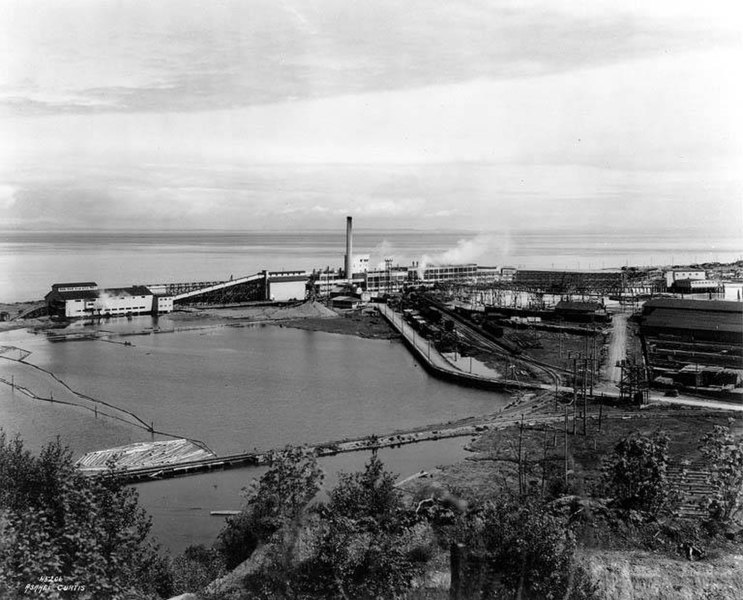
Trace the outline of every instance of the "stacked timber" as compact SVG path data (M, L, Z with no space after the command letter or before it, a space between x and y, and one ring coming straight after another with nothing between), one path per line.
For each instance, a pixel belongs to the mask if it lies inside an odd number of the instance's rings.
M111 466L117 471L127 471L135 469L166 466L214 458L215 454L203 445L188 439L178 439L170 441L142 442L88 453L76 461L76 465L81 472L91 474L105 471Z

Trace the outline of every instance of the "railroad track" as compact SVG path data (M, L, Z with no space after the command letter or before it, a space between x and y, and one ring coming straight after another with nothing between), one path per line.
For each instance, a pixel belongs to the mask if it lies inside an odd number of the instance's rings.
M558 371L568 374L569 370L542 362L533 358L515 354L501 345L466 319L457 314L446 306L428 297L425 299L459 325L458 332L471 344L484 350L516 362L522 362L544 372L552 379L557 388L561 381Z

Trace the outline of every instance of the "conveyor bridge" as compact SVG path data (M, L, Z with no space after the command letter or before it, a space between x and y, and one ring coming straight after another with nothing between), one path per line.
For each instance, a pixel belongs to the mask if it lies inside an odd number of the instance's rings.
M154 294L172 297L174 302L183 302L192 299L200 302L249 301L262 301L270 298L270 287L272 283L276 284L284 282L307 282L309 275L306 271L295 270L291 271L262 271L254 274L222 281L206 281L196 282L151 284L147 286Z
M177 293L173 294L173 300L176 301L182 300L196 296L228 289L229 288L248 283L267 279L265 273L258 273L256 274L220 282L214 282L187 284L169 284L175 286L194 286L189 289L185 289L181 288Z

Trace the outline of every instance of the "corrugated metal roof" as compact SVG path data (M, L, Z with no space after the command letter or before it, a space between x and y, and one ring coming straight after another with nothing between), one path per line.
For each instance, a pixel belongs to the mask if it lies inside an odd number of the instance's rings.
M734 301L712 300L707 300L664 298L648 300L644 305L645 312L658 309L674 309L680 311L726 312L731 313L743 313L743 303Z
M55 290L46 296L48 300L51 297L63 300L88 299L97 299L99 295L99 290L66 291L62 292Z
M743 321L738 314L726 312L704 312L700 311L690 312L658 308L644 318L641 326L651 328L661 328L691 331L695 330L712 331L719 331L739 333L743 336Z
M143 286L130 286L132 287L120 288L110 288L103 290L101 290L101 294L106 294L114 296L125 296L129 295L133 296L148 295L152 295L152 293L147 287Z

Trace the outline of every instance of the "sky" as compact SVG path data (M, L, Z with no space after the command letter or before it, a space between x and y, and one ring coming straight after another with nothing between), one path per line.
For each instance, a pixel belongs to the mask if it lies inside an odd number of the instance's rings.
M741 81L743 12L734 1L388 0L159 0L155 2L116 0L0 0L0 229L264 229L339 228L348 213L359 227L490 230L533 229L629 230L678 229L702 235L743 235L743 85Z

